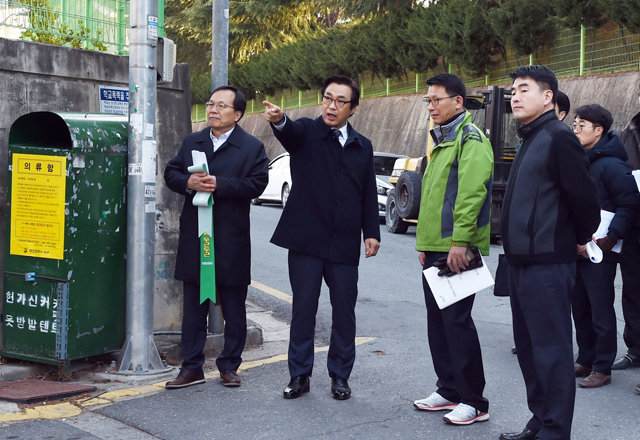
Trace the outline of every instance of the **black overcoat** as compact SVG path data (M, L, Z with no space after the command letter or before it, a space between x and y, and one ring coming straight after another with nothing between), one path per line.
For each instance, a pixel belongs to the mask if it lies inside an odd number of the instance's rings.
M348 139L343 149L321 117L316 119L303 118L293 121L288 119L282 130L273 129L275 135L290 155L292 185L288 200L271 241L278 246L305 253L336 263L358 265L361 246L361 237L380 239L375 171L373 163L373 151L371 142L348 124Z
M180 218L180 232L176 263L175 276L177 280L199 283L199 257L200 247L197 220L197 209L192 202L194 194L186 189L190 174L186 168L193 165L191 151L198 150L206 153L210 174L216 176L216 190L214 194L214 240L216 276L216 284L230 286L248 285L251 281L250 270L251 255L250 234L250 201L262 193L268 182L268 160L262 142L237 125L227 140L214 154L209 128L185 137L177 156L169 161L165 169L164 178L169 189L186 196Z

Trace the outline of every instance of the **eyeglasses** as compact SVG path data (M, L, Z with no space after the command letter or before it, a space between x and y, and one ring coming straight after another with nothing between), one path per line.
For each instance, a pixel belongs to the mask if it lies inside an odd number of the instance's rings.
M332 99L331 97L324 95L322 98L322 103L328 106L332 104L330 103L335 103L336 107L341 108L345 106L345 104L349 103L352 101L347 101L335 99Z
M572 124L572 128L575 133L580 133L582 132L584 128L588 127L588 125L582 124L574 124L576 123ZM595 130L596 126L595 124L591 124L591 128Z
M226 109L227 108L236 109L232 106L224 103L225 102L220 102L216 103L211 101L209 101L205 104L207 108L216 108L221 111Z
M440 98L436 98L432 99L428 98L426 95L422 97L423 101L428 105L426 106L432 105L436 107L441 103L439 102L445 99L457 97L459 95L452 95Z

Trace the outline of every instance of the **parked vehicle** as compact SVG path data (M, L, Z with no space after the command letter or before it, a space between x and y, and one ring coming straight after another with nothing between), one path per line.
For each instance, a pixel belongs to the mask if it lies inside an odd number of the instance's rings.
M374 152L374 165L377 181L378 205L379 214L382 221L386 216L387 192L395 187L388 182L391 176L397 159L406 158L407 156L392 153L380 152Z
M491 234L494 239L500 235L500 222L501 206L511 165L516 153L517 140L516 122L513 117L510 104L510 93L501 87L492 86L468 93L464 106L472 113L473 121L485 134L491 143L494 153L494 169L492 191ZM388 193L386 211L386 226L391 233L405 233L411 223L417 223L421 194L422 178L430 157L433 141L428 134L426 155L418 158L404 158L396 160L389 182L396 187Z
M274 158L269 164L269 183L261 195L252 201L254 205L259 205L263 203L279 203L285 206L292 186L292 182L290 170L290 158L289 153L282 153ZM376 172L376 180L378 199L378 208L380 217L384 219L385 215L387 192L394 187L388 183L396 159L406 157L398 154L374 152L374 164Z
M252 201L254 205L260 205L264 202L279 203L284 207L286 204L292 184L290 169L290 158L289 153L282 153L274 158L269 164L268 168L269 180L268 185L260 196Z
M376 180L378 199L378 209L381 223L384 223L386 214L387 196L388 191L392 190L394 187L385 180L378 176L376 176Z

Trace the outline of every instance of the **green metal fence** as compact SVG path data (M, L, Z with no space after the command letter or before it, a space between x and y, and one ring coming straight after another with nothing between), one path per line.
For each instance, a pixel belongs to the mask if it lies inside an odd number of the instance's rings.
M515 67L531 63L547 65L556 72L558 77L615 72L640 69L640 35L633 33L611 21L600 28L586 27L579 29L559 29L553 46L531 56L516 56L508 51L506 59L497 61L492 70L484 77L474 76L455 66L450 66L450 71L462 77L468 87L475 87L491 84L502 84L510 82L510 73ZM408 72L403 78L384 78L376 77L368 73L359 78L362 98L368 98L413 93L422 93L426 91L425 79L440 71L429 71L421 73ZM273 96L258 96L255 100L248 102L247 113L258 113L264 111L263 98L275 103L286 109L320 104L319 90L301 91L291 89L278 92ZM196 122L206 120L205 105L193 105L192 110L192 120Z
M129 0L0 0L0 38L19 39L86 49L124 55L128 54ZM158 0L159 25L158 34L164 37L164 0Z

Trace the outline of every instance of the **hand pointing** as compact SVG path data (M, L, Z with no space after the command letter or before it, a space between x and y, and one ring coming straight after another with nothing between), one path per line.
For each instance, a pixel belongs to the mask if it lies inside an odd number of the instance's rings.
M284 117L284 113L281 108L274 104L268 101L263 101L263 104L266 106L264 116L266 121L276 124L281 123Z

